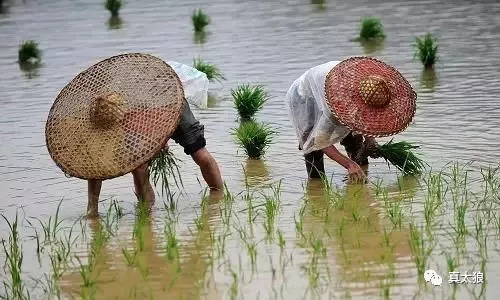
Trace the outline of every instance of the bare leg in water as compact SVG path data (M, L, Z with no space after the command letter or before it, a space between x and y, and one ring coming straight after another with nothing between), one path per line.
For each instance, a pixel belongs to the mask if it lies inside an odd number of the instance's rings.
M149 179L148 164L145 164L132 171L136 195L139 201L143 201L147 203L151 206L155 203L155 198L154 191L150 183ZM102 185L102 180L88 180L88 197L87 216L93 218L98 216L98 203L101 189Z

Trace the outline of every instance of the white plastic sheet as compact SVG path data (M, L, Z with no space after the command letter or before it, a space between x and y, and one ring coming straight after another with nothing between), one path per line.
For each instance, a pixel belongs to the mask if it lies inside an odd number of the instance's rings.
M316 66L308 70L296 79L286 94L285 101L289 110L289 114L297 135L301 149L306 154L312 151L320 150L340 142L343 138L349 134L349 129L338 122L338 121L332 114L325 101L325 93L324 88L326 76L331 69L341 61L331 61L326 63Z
M206 108L208 99L208 89L209 81L205 73L201 72L196 69L192 67L178 62L172 61L166 61L172 67L179 77L183 86L184 90L185 97L190 105L194 105L201 108Z

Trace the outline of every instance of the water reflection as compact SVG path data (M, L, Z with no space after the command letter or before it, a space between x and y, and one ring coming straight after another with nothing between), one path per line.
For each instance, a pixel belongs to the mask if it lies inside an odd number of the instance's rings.
M99 222L91 221L90 226L93 237L91 243L89 257L95 256L91 280L95 283L89 287L82 286L83 282L81 273L76 270L63 276L61 283L62 291L72 297L98 295L100 299L161 299L167 295L172 299L196 299L200 297L205 285L206 276L210 266L207 259L211 254L214 244L214 225L219 209L220 195L212 194L203 201L202 213L198 221L197 229L188 240L178 243L178 256L169 257L166 248L167 241L159 233L158 224L151 221L153 217L148 215L144 216L139 211L132 229L135 242L129 239L130 232L125 232L126 236L115 236L100 245L99 236ZM128 265L123 249L127 249L129 254L137 250L133 265ZM166 224L177 225L177 219L170 214L171 219L166 221ZM177 240L184 233L176 232ZM164 232L167 237L167 225L165 225ZM117 246L109 242L117 240Z
M249 187L261 187L270 181L270 174L268 169L264 160L247 159L245 166L246 182ZM245 181L245 178L242 179Z
M321 11L326 9L327 7L327 0L311 0L311 4L315 5L317 10Z
M384 205L381 200L374 196L374 191L369 185L355 184L349 184L342 190L336 189L328 194L325 184L320 180L314 179L307 183L305 195L304 226L304 236L308 237L321 238L328 253L325 267L330 270L337 270L341 273L335 276L351 291L363 292L366 287L377 288L394 285L395 275L395 264L401 261L409 260L411 253L408 243L409 233L408 228L393 229L391 224L384 223L381 209ZM387 188L387 202L398 201L402 204L413 198L417 185L416 178L401 178L397 183ZM392 191L403 191L397 193Z
M119 29L122 27L123 21L120 16L111 16L108 20L107 24L109 29L112 30Z
M434 69L432 68L424 68L424 69L421 74L420 79L420 83L423 88L427 91L432 92L434 92L436 84L437 84L437 75Z
M202 44L206 42L207 37L209 34L207 32L203 31L199 32L195 32L193 37L193 41L197 44Z
M364 49L364 53L368 55L370 54L374 54L376 52L382 51L384 48L384 41L379 39L371 40L364 40L360 39L359 42L363 48Z
M216 95L210 92L208 92L207 104L207 108L211 108L216 107L217 103L217 99Z
M39 76L39 69L41 65L40 62L36 62L34 63L29 62L25 63L19 62L19 65L20 69L28 79L31 79Z

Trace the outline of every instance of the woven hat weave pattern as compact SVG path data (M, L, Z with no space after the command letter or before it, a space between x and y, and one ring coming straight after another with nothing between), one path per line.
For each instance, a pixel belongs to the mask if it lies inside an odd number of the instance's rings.
M129 53L110 57L95 64L79 74L61 90L49 112L45 130L47 148L53 160L68 175L84 179L108 179L120 176L130 172L139 166L149 161L163 146L176 129L184 104L184 94L181 82L173 69L162 60L152 55L137 53Z
M368 57L352 57L341 62L331 69L325 80L325 99L333 115L344 125L354 132L374 137L382 137L394 135L406 129L411 122L415 114L417 96L408 81L394 68L376 59Z

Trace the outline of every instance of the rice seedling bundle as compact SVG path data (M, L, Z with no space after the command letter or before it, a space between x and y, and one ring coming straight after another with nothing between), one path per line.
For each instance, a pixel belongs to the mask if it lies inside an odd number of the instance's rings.
M193 64L193 68L194 68L201 72L205 73L209 81L220 81L225 80L224 76L223 75L218 68L214 65L206 62L199 58L198 59L194 59Z
M162 188L162 194L164 193L172 197L171 192L169 180L171 175L175 183L178 188L182 186L182 179L180 173L179 164L180 160L174 156L172 152L166 149L163 149L154 157L150 164L149 169L154 184L157 185L161 178Z
M231 90L234 105L243 121L252 119L256 112L260 110L269 98L269 94L265 91L263 86L259 85L255 86L251 86L247 84L245 85L238 86L235 90Z
M376 40L376 39L380 40L385 38L385 36L382 23L381 22L378 18L369 17L365 17L367 18L362 19L359 39L367 41L368 40Z
M40 62L41 58L41 52L38 48L38 43L33 40L29 40L22 43L18 51L18 57L19 63L25 64L29 63L33 63Z
M418 58L426 68L431 68L435 64L438 59L437 54L438 46L437 39L433 37L429 32L425 36L420 38L417 36L415 46L416 48L415 57L419 57Z
M211 21L208 15L207 15L200 9L193 11L192 17L192 21L194 28L195 32L199 33L203 31L205 27L205 26L209 25Z
M378 147L375 151L376 156L384 158L387 162L395 166L406 175L414 175L421 174L425 166L424 161L415 154L412 150L419 148L419 146L410 143L405 141L395 142L391 139L390 141Z
M245 153L252 159L258 159L265 154L265 152L272 142L272 138L277 132L269 126L265 124L252 121L248 121L241 124L232 134L236 136L237 144L244 149Z
M110 12L113 17L117 17L119 15L119 11L122 5L122 0L106 0L105 4L105 8Z

